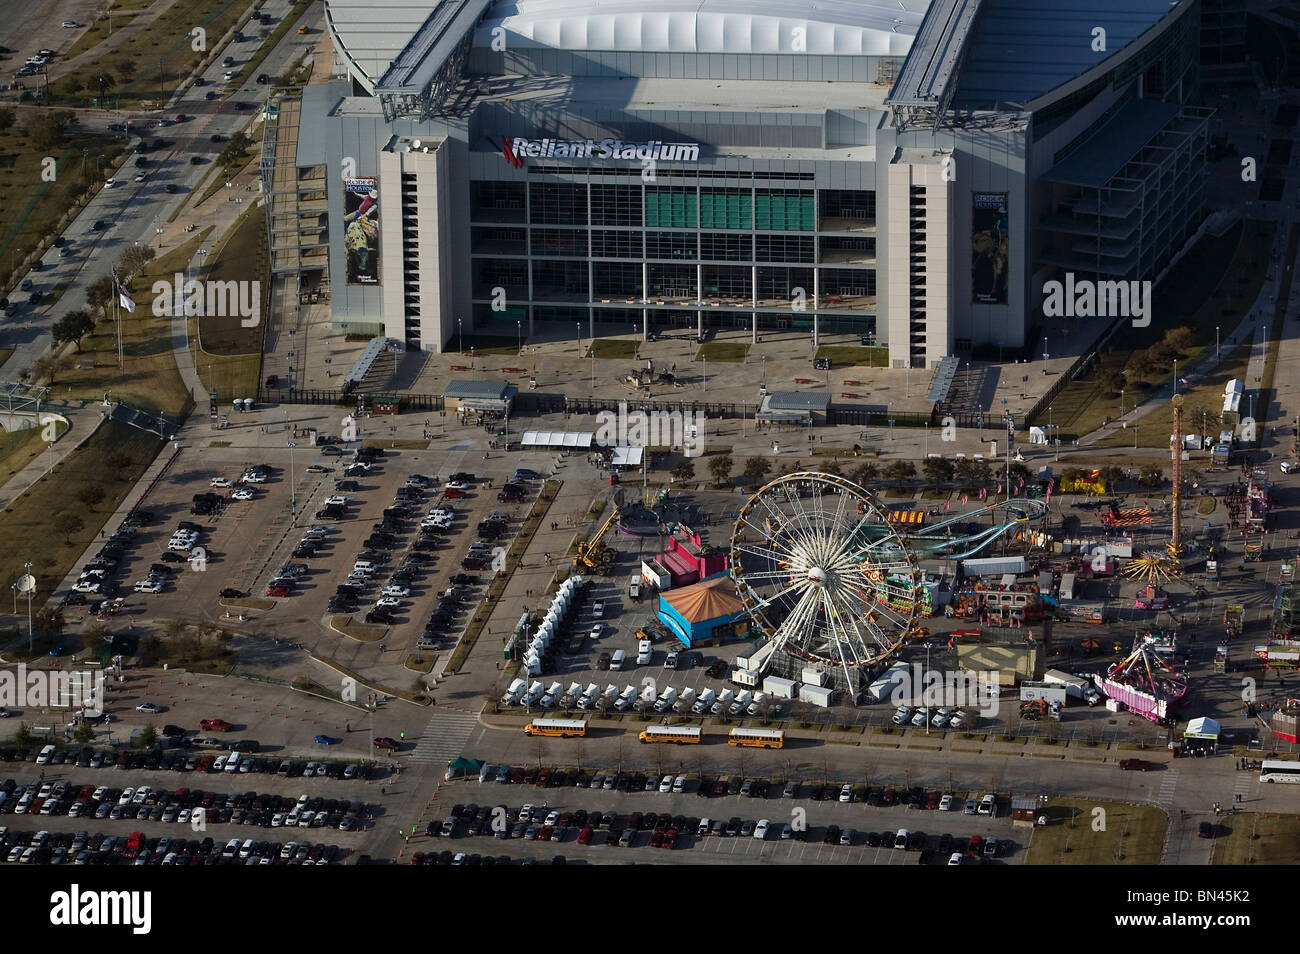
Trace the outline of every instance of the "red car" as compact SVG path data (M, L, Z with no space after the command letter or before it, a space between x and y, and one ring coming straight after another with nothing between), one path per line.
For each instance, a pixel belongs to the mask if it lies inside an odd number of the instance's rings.
M1150 762L1140 759L1124 759L1119 762L1120 769L1126 771L1134 770L1139 771L1148 771L1151 766Z
M656 830L657 831L652 831L650 839L649 846L653 848L659 848L663 846L664 836L663 832Z
M538 840L543 841L550 841L553 833L553 828L550 826L543 826L538 833Z
M276 587L268 588L266 595L270 597L288 597L290 594L290 590L286 587Z
M379 737L373 740L375 748L382 749L396 750L400 747L397 741L389 737Z
M465 499L470 495L465 491L450 488L443 491L442 497L446 499Z
M233 730L234 726L222 719L203 719L200 723L200 729L207 731L220 731L224 732Z
M545 787L550 776L550 769L541 769L538 774L535 783L539 787Z
M936 810L939 802L939 793L932 792L927 794L925 805L926 810Z
M582 845L588 845L594 830L590 825L582 829L577 838L577 844Z
M677 830L673 828L668 828L663 835L662 847L671 850L676 848Z

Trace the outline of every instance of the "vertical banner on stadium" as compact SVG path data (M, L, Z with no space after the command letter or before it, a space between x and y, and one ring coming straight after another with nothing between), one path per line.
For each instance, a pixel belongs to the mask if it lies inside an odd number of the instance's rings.
M346 260L346 280L348 285L365 284L377 284L379 280L379 218L378 195L375 178L344 178L344 236Z
M1006 304L1008 300L1008 235L1009 219L1006 193L974 193L972 223L972 288L973 302L983 304Z

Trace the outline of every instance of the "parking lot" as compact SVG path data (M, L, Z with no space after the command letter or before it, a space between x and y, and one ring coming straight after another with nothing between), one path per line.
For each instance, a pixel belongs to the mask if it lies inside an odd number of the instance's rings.
M210 447L186 450L142 506L151 519L104 543L121 549L97 593L78 594L68 611L75 620L79 606L91 610L105 589L115 584L121 601L112 612L161 618L202 616L227 625L310 642L312 647L347 662L365 647L330 629L329 624L364 624L390 575L401 567L411 575L385 618L370 620L387 626L369 656L415 648L437 606L443 609L423 648L451 649L482 592L469 584L448 595L450 577L459 575L487 582L493 546L508 548L541 484L530 480L521 499L497 501L499 478L473 479L450 500L442 492L454 467L445 455L393 450L381 453L367 473L344 473L347 459L325 447L296 453L291 465L286 450L262 448L257 458L247 450ZM359 558L375 564L354 601L332 602ZM486 555L468 573L462 565L480 533L478 524L492 512L495 534L474 552ZM436 506L452 512L449 520L421 527ZM152 568L159 592L134 592L135 584L150 577ZM192 513L206 493L220 500L210 512ZM173 537L182 521L197 525L196 537ZM415 473L430 479L422 489L410 480ZM292 564L296 574L289 582L283 569ZM314 544L309 553L300 548L309 536ZM261 464L255 483L244 480Z
M501 785L490 782L445 787L431 809L425 832L412 839L409 848L423 856L414 863L449 863L443 853L487 854L548 860L560 853L571 863L626 863L720 864L729 862L795 864L948 864L953 853L962 854L962 863L1022 864L1026 838L1019 836L1009 818L892 806L810 799L811 785L800 784L797 798L782 798L780 787L773 787L767 797L698 797L698 780L692 779L685 794ZM893 848L900 828L911 833L908 849ZM466 799L465 804L444 804L439 816L438 804L453 797ZM989 836L997 840L995 853L984 854ZM754 835L763 819L769 820L764 838ZM603 816L594 828L587 828L593 811ZM530 806L530 820L521 820L520 809ZM718 833L700 834L701 823L714 830ZM453 811L461 818L446 828Z

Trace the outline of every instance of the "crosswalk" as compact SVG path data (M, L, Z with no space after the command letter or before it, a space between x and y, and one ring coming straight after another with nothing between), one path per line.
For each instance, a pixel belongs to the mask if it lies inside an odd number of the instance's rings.
M409 759L413 763L444 764L462 755L464 747L478 723L476 714L454 711L434 711Z
M1178 769L1172 769L1162 774L1162 781L1154 802L1162 808L1167 809L1171 807L1178 779Z
M1255 776L1248 772L1239 772L1234 785L1233 794L1233 805L1238 802L1237 796L1240 796L1240 802L1243 804L1247 802L1250 796L1252 786Z

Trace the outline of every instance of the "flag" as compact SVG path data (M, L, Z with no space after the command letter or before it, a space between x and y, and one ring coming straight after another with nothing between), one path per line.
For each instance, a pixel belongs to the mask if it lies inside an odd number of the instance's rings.
M981 487L979 493L979 499L986 499L987 495L987 488Z
M1184 378L1179 378L1179 384L1183 386L1189 386L1188 380Z
M944 509L946 511L950 510L951 502L950 498L949 500L945 500Z
M961 497L961 503L965 505L968 501L968 495L964 493Z
M995 493L1000 494L1001 494L1002 490L1002 484L1000 481L997 485L997 489L996 489Z
M133 313L135 309L135 302L130 296L129 292L124 284L118 283L119 306L125 308L129 313Z

